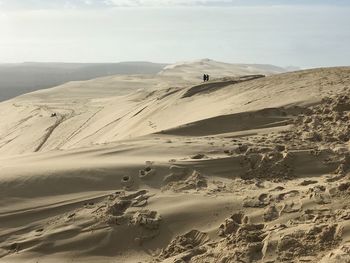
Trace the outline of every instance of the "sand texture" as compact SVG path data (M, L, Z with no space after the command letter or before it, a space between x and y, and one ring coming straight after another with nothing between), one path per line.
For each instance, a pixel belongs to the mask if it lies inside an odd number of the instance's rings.
M0 262L133 262L164 263L305 262L340 263L350 262L350 67L315 69L277 74L272 68L259 68L243 73L234 66L209 60L167 66L163 71L155 75L111 76L83 82L73 82L57 87L28 94L0 103ZM205 69L212 77L212 81L201 83L200 75Z

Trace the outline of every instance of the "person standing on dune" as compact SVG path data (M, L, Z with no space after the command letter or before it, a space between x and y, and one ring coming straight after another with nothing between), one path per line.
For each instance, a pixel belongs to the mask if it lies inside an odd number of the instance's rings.
M203 80L205 83L207 79L207 75L205 73L203 76Z

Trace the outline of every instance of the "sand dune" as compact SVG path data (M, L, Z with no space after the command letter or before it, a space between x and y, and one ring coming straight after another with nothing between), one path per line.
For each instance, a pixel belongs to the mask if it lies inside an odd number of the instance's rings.
M208 73L213 73L216 77L221 76L234 75L234 76L258 73L267 75L284 72L289 70L271 65L241 64L231 64L207 60L198 60L198 61L186 63L179 63L175 65L169 65L162 63L140 62L99 63L41 63L33 62L0 64L0 102L7 100L26 93L57 86L72 81L83 81L101 77L117 75L147 74L152 75L159 73L163 75L173 75L179 78L189 78L189 80L193 80L194 75L200 78L204 70L208 70ZM176 66L176 69L168 70Z
M350 71L349 67L316 69L265 76L251 76L265 72L251 72L249 77L226 73L220 76L221 68L214 62L203 61L169 67L156 76L117 76L69 84L25 95L0 104L0 262L252 262L349 262L350 226L349 189L349 173ZM201 84L198 75L198 63L211 68L212 81Z
M212 60L208 59L204 59L200 60L185 62L181 62L174 64L169 65L164 68L159 74L164 75L174 75L182 77L190 76L194 74L201 76L202 72L206 72L211 75L215 78L219 77L248 75L259 74L269 75L286 72L287 70L283 68L267 64L237 64L225 63Z
M239 119L247 117L247 112L271 108L277 108L294 104L311 103L327 93L330 80L322 76L332 72L333 90L341 89L348 69L332 69L326 70L320 69L277 75L265 78L251 80L244 78L240 81L236 78L212 81L195 87L195 75L188 74L193 79L188 82L188 75L182 79L171 76L132 76L126 77L120 76L104 78L86 82L75 82L54 88L31 93L0 104L0 108L3 118L0 122L0 153L10 153L14 154L57 149L66 149L89 146L93 144L107 143L122 139L126 139L177 128L202 120L223 116L219 118L229 118L225 115L232 115ZM299 95L301 89L304 96ZM137 92L129 93L133 90Z
M71 81L87 80L99 77L121 74L156 74L167 64L162 64L146 62L131 62L109 63L48 63L26 62L24 63L10 63L0 64L0 101L4 101L11 98L30 92L42 89L53 87Z

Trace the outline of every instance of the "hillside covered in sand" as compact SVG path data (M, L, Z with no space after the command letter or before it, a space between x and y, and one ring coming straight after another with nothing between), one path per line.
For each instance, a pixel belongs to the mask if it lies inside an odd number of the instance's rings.
M168 67L156 75L111 76L83 82L73 82L57 87L24 95L0 104L0 262L217 262L350 262L349 186L350 67L316 69L278 74L274 68L248 68L249 72L221 63L204 60L190 64L184 63ZM200 77L204 71L212 76L211 81L202 84Z
M253 66L255 65L231 64L223 63L210 60L201 60L190 63L177 64L167 67L158 74L110 76L87 81L70 82L54 88L38 91L24 95L0 104L0 153L9 153L13 154L40 151L81 147L97 143L103 143L148 134L175 127L179 125L218 114L214 109L209 111L193 109L192 114L172 114L182 107L198 107L193 103L207 103L204 101L191 98L180 100L181 105L174 101L182 96L180 92L185 92L185 89L200 84L203 72L210 74L213 79L212 83L203 85L213 90L217 85L219 89L235 82L228 79L224 81L220 78L227 76L237 77L242 75L262 74L266 75L275 73L283 69L267 65ZM164 112L164 108L170 108ZM168 114L173 115L168 118Z
M77 81L93 79L99 77L124 74L156 74L167 64L162 64L146 62L131 62L109 63L48 63L26 62L24 63L0 63L0 102L4 101L23 94L34 91L52 87L63 84L70 81Z

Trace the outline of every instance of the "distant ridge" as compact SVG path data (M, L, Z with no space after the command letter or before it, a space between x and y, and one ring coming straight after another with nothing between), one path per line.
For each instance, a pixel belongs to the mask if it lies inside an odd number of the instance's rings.
M203 73L207 73L216 78L229 77L236 77L246 75L253 75L257 74L270 75L287 72L291 70L276 66L267 64L244 64L219 62L208 58L183 62L179 62L174 64L156 63L141 61L113 63L73 63L51 62L37 62L11 63L0 64L0 102L13 98L17 96L39 90L53 87L61 85L71 81L84 81L102 77L106 77L116 75L156 75L166 77L181 78L192 83L196 79L200 79Z
M68 63L52 62L48 63L28 62L23 63L5 64L0 64L0 101L2 101L30 92L63 84L70 81L87 80L111 75L138 74L156 74L168 64L145 62L131 62L109 63Z
M224 77L228 76L235 77L246 75L257 74L271 75L286 72L287 70L281 67L276 66L267 64L253 64L235 63L231 63L221 62L209 59L202 59L198 60L188 61L184 62L180 62L166 66L159 74L163 74L180 75L189 70L193 73L201 74L207 70L206 73L210 74L212 69L215 69L215 73L217 77Z

